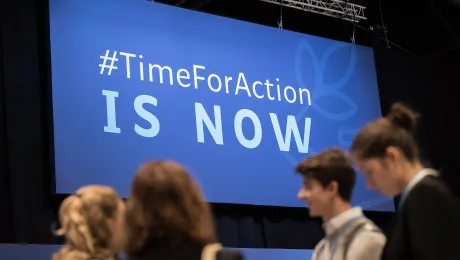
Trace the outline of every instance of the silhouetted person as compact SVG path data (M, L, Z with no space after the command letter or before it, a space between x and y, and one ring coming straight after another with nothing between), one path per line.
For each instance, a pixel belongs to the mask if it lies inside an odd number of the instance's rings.
M457 238L460 234L460 202L452 193L443 182L436 177L436 171L422 167L417 147L413 136L413 132L419 115L400 103L396 103L392 107L391 112L386 117L375 120L361 129L353 141L351 151L354 158L365 178L369 188L375 189L388 196L400 196L395 226L384 250L383 259L394 260L419 260L456 259L460 257Z
M375 224L364 216L361 208L357 207L352 208L350 202L355 184L356 180L356 174L351 160L347 153L339 148L325 150L302 161L296 168L296 172L303 176L303 184L301 189L298 194L298 198L304 200L308 203L311 217L321 217L324 222L324 227L326 235L315 248L315 252L312 258L314 260L330 259L335 260L341 259L354 260L375 260L380 259L382 250L385 244L386 238Z

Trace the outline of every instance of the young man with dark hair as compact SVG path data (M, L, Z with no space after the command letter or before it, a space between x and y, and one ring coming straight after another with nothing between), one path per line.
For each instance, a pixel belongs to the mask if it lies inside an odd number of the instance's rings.
M350 203L354 186L356 181L356 174L351 160L347 153L341 149L333 148L321 152L307 158L296 167L296 172L303 176L303 184L301 189L298 194L298 198L308 202L310 216L315 217L321 217L323 220L326 237L320 241L316 247L312 260L320 260L324 259L331 260L375 260L380 259L382 251L386 241L386 238L375 224L364 216L361 208L357 207L352 208Z

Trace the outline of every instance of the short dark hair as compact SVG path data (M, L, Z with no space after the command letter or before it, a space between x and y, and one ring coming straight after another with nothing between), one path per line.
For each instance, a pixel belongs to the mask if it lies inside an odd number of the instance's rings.
M387 148L391 146L399 149L406 158L408 160L413 162L419 159L418 150L414 136L414 132L419 115L402 103L396 103L392 105L390 113L385 117L372 121L360 130L352 142L351 151L354 155L361 159L382 158L386 155Z
M308 157L300 163L296 168L296 172L302 175L304 178L317 180L324 189L334 181L338 183L338 194L345 202L350 202L356 181L356 173L353 167L352 161L348 154L342 148L331 148L323 151L315 155Z

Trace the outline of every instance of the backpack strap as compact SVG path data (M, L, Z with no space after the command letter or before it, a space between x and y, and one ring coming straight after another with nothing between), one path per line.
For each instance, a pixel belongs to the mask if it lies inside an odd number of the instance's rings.
M358 224L350 231L345 239L344 245L343 256L343 260L347 259L347 254L350 246L357 234L362 231L369 232L376 232L381 233L381 230L372 223L373 222L367 221L362 221L362 222ZM366 229L365 230L366 227L371 227Z
M215 260L217 252L221 250L222 249L222 245L218 243L213 243L215 244L210 244L205 246L202 251L201 260Z
M311 260L318 260L320 255L324 254L324 252L326 241L327 240L323 239L315 246L313 255L312 256Z

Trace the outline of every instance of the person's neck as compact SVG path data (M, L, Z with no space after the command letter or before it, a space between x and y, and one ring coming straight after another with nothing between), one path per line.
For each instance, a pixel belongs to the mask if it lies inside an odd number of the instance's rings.
M406 173L402 176L401 185L401 192L403 192L415 176L424 168L422 164L420 162L416 162L414 163L408 163L403 166L403 172Z
M345 212L350 209L351 209L351 204L340 199L338 199L331 203L332 204L329 212L328 212L322 216L323 222L327 222L331 220L333 218Z

